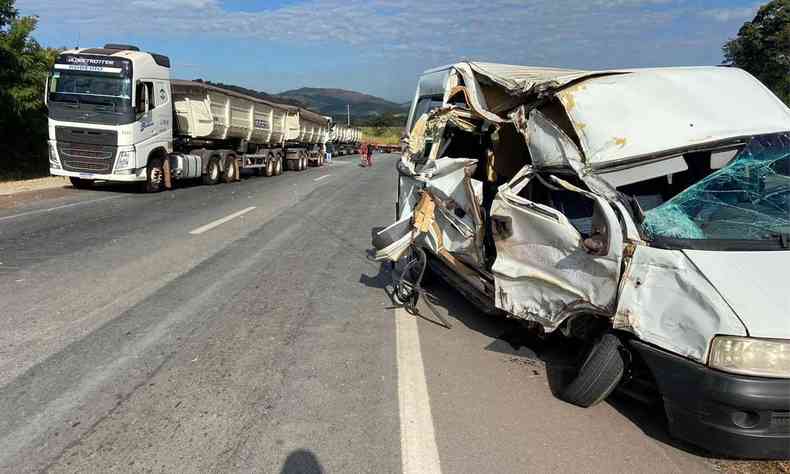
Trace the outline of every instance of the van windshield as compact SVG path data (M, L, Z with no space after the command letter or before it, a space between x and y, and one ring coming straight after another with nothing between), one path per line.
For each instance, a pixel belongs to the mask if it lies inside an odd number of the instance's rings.
M649 239L718 240L785 241L790 233L790 132L755 137L742 149L728 165L696 183L654 209L645 212L644 229Z

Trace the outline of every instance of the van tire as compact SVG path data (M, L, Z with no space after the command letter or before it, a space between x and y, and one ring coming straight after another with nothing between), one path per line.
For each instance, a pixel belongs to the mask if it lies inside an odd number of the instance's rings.
M69 177L70 181L73 187L77 189L90 189L94 184L94 180L84 179L76 177Z
M219 157L214 157L210 159L206 169L206 172L203 176L203 183L207 185L213 185L218 183L220 178L221 172L219 165Z
M622 379L625 369L625 363L622 352L622 343L616 335L607 332L597 341L593 345L580 367L577 375L561 392L560 397L567 402L585 408L590 407L599 403L608 397Z

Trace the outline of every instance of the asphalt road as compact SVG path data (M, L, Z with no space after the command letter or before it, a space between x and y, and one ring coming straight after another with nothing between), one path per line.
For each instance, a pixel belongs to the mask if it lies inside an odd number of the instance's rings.
M379 157L373 169L359 168L355 157L315 170L210 187L196 186L148 196L116 185L82 192L67 187L0 198L0 471L7 472L458 472L705 472L713 469L710 460L668 438L660 412L618 397L586 411L558 401L551 393L552 361L541 348L522 342L509 322L480 315L448 286L433 285L437 306L454 325L449 331L431 322L431 312L422 306L423 319L394 308L384 288L390 281L387 269L367 258L371 228L392 222L395 196L394 155Z

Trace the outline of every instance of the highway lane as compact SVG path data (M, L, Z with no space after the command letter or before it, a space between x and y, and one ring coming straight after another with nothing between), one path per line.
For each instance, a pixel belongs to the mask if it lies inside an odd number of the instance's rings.
M518 472L705 472L712 467L705 458L667 439L657 413L618 400L585 411L560 402L551 394L546 364L532 347L509 344L513 330L511 323L481 316L446 285L433 286L440 309L455 323L451 331L393 308L384 288L390 279L386 267L367 259L371 227L392 222L395 197L394 156L380 157L373 169L357 167L355 157L325 168L210 187L195 186L155 195L140 195L115 186L82 193L65 189L44 192L0 211L0 450L2 472L208 472Z

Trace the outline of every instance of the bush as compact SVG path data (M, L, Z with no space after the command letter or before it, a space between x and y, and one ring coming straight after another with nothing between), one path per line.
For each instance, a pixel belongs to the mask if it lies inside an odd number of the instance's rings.
M31 36L37 24L37 17L19 17L14 5L14 0L0 0L0 178L10 179L45 175L48 171L47 146L47 120L43 97L46 78L57 54L56 50L42 48Z

